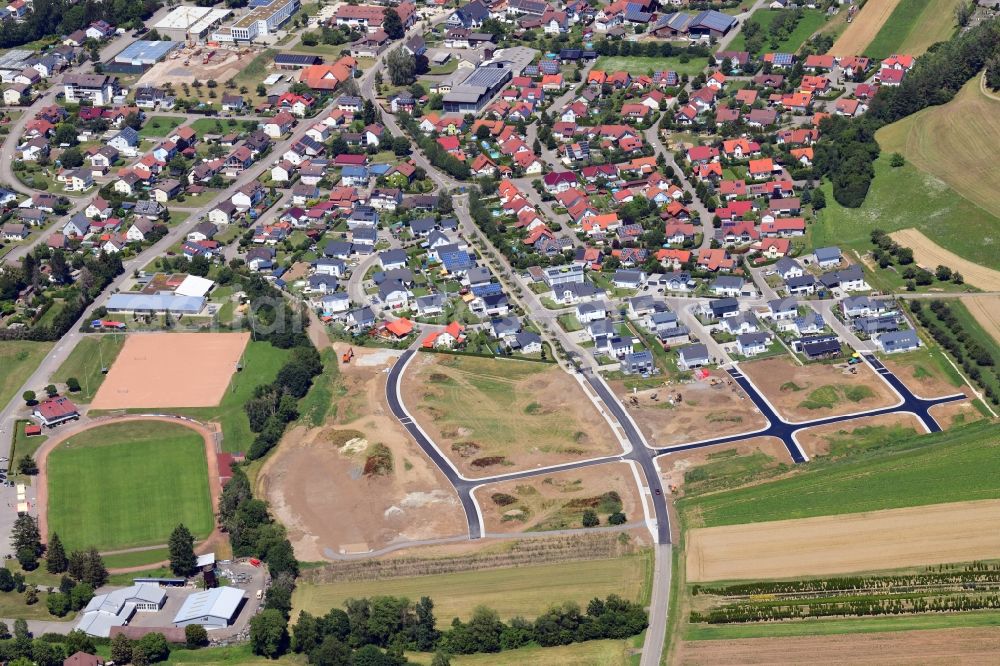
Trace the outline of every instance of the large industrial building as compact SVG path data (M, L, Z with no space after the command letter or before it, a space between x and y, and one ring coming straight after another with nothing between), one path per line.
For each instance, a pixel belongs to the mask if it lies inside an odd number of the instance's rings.
M244 601L244 591L237 588L224 586L195 593L187 597L173 619L174 627L183 627L193 624L201 625L207 629L215 629L227 627L231 624L237 615Z
M231 10L192 6L178 6L153 26L160 34L174 41L193 44L206 41L213 31L219 28L224 20L232 14Z
M181 43L173 41L152 41L140 40L129 45L115 56L105 66L106 71L118 73L142 73L158 62L162 61L172 50L180 48Z
M213 33L213 38L218 41L227 42L246 42L255 40L273 33L291 17L299 8L300 4L299 0L251 0L249 5L251 10L239 18L232 24L224 27Z

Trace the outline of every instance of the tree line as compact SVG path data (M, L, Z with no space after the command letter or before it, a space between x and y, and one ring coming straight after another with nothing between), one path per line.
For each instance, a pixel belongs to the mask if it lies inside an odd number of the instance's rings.
M868 193L874 174L873 162L879 156L879 147L874 138L875 132L885 125L895 122L929 106L944 104L951 100L961 87L1000 54L1000 20L994 19L957 35L948 41L935 44L916 63L899 86L884 86L870 103L868 111L862 116L850 119L840 116L829 116L820 122L821 137L814 147L814 167L817 172L829 178L833 185L834 198L843 206L851 208L860 207Z
M87 0L81 3L70 0L34 0L24 20L19 22L8 20L0 23L0 48L12 48L53 35L66 35L85 27L94 21L103 20L114 26L141 26L143 20L152 15L161 6L159 0Z
M380 596L346 600L344 609L331 609L324 617L302 612L288 634L278 617L263 613L251 622L251 644L255 653L275 657L289 650L306 655L309 663L330 666L365 664L401 665L409 663L403 654L408 651L436 652L434 664L447 664L449 655L501 652L531 645L548 647L601 639L624 639L641 633L647 626L647 614L641 605L612 594L605 599L593 598L584 612L576 603L568 602L551 608L532 622L518 616L505 623L494 610L482 606L475 609L467 623L454 617L448 630L438 630L432 598L422 597L416 604L403 597Z

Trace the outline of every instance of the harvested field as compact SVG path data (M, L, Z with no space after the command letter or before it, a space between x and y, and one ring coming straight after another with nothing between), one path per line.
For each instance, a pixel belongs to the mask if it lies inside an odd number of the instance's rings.
M929 414L934 418L943 429L947 429L956 426L976 422L986 417L970 402L966 400L936 405L929 410Z
M511 360L499 360L440 354L418 354L413 359L402 382L403 401L414 418L429 436L464 474L471 477L480 477L606 455L620 451L620 446L609 425L577 381L556 365Z
M984 94L979 77L975 77L962 87L952 100L945 104L929 107L879 130L875 137L885 152L900 152L917 168L942 180L958 193L989 213L996 215L1000 212L1000 175L994 167L995 159L992 149L1000 139L1000 101ZM972 225L971 240L989 245L999 240L990 236L989 230ZM964 270L956 266L951 266L965 274Z
M692 582L727 580L749 580L842 574L885 569L888 562L898 568L995 558L1000 549L1000 530L986 528L1000 521L1000 500L984 500L922 506L854 514L695 529L689 531L687 545L687 581Z
M748 433L766 426L765 420L742 389L730 380L725 372L712 369L710 377L718 382L713 386L709 379L681 384L670 384L659 388L633 392L627 389L622 381L610 381L609 385L629 411L651 445L666 446L733 434ZM676 402L676 394L681 394L680 403ZM675 400L674 404L669 403L671 398Z
M963 303L979 324L996 342L1000 345L1000 295L984 295L964 299Z
M675 488L684 496L744 485L760 478L769 478L781 472L781 464L791 464L790 455L782 442L776 437L754 437L732 444L725 444L666 455L658 459L663 485L676 495Z
M885 666L919 664L984 664L994 662L1000 647L1000 630L993 628L976 629L954 629L772 638L722 640L684 641L678 650L676 663L690 665L712 664L716 666L762 664L790 664L797 663L865 666L876 663Z
M876 447L883 443L925 432L918 419L914 415L903 413L897 413L863 418L800 430L795 437L809 457L828 456L838 457L869 448Z
M943 248L924 235L921 231L912 228L894 232L890 235L896 242L913 250L915 262L919 265L932 271L939 265L945 265L953 270L961 273L966 283L985 291L1000 291L1000 272L969 261ZM992 242L992 239L984 239L985 242Z
M861 55L878 33L901 0L869 0L855 16L851 23L835 42L828 53L841 57L857 55Z
M309 561L331 559L339 554L365 552L396 543L460 535L467 531L463 510L449 484L390 414L384 403L386 375L383 371L391 357L374 350L357 349L353 363L340 366L341 384L333 399L335 408L320 428L297 427L289 432L258 474L258 486L288 531L298 559Z
M477 489L475 495L482 511L487 533L503 533L580 528L583 511L590 508L597 513L602 525L607 525L609 514L623 512L628 522L643 521L644 515L634 476L627 463L611 463L603 465L516 481L486 485Z
M211 407L220 403L250 337L250 333L164 333L129 335L120 353L90 405L94 409L150 408L169 407Z
M897 395L865 364L856 365L857 373L852 375L845 364L814 364L799 366L785 356L740 364L740 369L757 387L780 415L793 422L798 422L892 406L900 400Z
M880 360L889 369L912 391L917 395L926 398L931 398L954 394L962 391L965 386L954 368L950 365L944 352L936 346L924 347L915 351L885 355Z

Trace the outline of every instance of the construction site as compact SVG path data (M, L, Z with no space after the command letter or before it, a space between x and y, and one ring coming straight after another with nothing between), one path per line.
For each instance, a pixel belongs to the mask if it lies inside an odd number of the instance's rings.
M259 49L209 43L203 46L186 46L172 51L165 60L156 64L147 71L139 81L139 85L161 86L167 83L175 85L192 84L196 81L203 83L213 80L220 84L225 83L247 68L248 64L260 53Z

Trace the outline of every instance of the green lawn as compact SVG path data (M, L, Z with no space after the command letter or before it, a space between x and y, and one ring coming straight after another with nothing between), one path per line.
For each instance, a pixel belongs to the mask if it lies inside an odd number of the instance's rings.
M172 131L184 123L184 117L164 116L151 116L146 122L139 132L140 136L144 138L160 138L165 137Z
M273 381L287 358L290 352L272 347L269 342L249 342L244 353L244 369L233 376L229 389L218 406L206 408L184 408L171 410L175 413L189 416L202 420L216 420L221 423L224 437L223 442L223 450L230 452L245 451L254 438L243 406L252 396L256 387Z
M301 609L317 615L325 614L332 608L342 608L345 599L379 595L403 596L415 600L429 595L435 603L435 614L439 627L445 628L455 616L467 620L476 606L483 605L496 610L504 620L518 615L532 619L553 605L573 600L583 607L593 598L616 594L633 601L642 601L648 597L647 570L653 564L649 553L618 558L538 565L369 581L355 581L318 584L301 582L293 593L293 618Z
M72 396L74 400L84 403L89 403L103 382L105 375L101 373L102 368L110 368L120 352L126 338L126 335L110 334L85 336L78 344L52 377L53 381L65 383L68 378L75 377L80 382L81 391Z
M809 227L810 240L814 248L832 245L851 248L864 252L871 250L870 232L877 228L890 232L906 228L916 228L943 247L969 260L1000 271L1000 255L990 243L983 242L985 238L1000 238L1000 219L957 194L942 181L907 164L898 168L889 167L889 155L884 154L875 161L876 176L862 207L853 209L840 206L833 197L831 184L827 181L822 186L828 206Z
M598 640L562 646L543 648L536 645L493 654L459 655L451 657L449 662L454 666L521 666L526 663L535 666L565 666L571 664L575 666L623 666L631 663L629 655L630 650L628 641L618 640ZM432 663L433 654L425 653L412 654L408 652L407 656L411 662L426 666Z
M151 565L169 559L169 552L167 548L157 548L155 549L104 556L105 565L110 569L132 567L146 565Z
M986 423L978 423L936 434L910 437L878 449L859 453L841 462L814 461L794 475L777 481L679 502L688 515L698 515L703 526L726 525L862 512L948 502L999 498L1000 492L1000 427Z
M957 3L953 0L904 0L898 4L873 40L864 50L864 55L880 60L894 54L920 55L934 41L947 40L955 30L954 9Z
M762 26L765 36L763 50L769 52L796 53L808 39L826 23L826 18L823 12L819 10L804 10L803 16L789 36L773 47L767 34L769 27L780 13L787 10L762 9L755 12L748 20L757 22ZM741 30L728 46L728 50L740 51L747 50L743 32Z
M0 404L5 405L9 402L24 382L35 370L54 345L50 342L14 341L4 341L0 346L0 363L5 370L0 375ZM41 392L41 386L35 392Z
M670 70L675 71L679 74L687 74L692 77L704 71L707 65L707 58L689 56L653 57L624 56L602 56L597 59L594 69L607 72L624 71L637 75L653 73L657 71Z
M111 424L82 432L52 451L48 458L49 530L59 533L68 550L93 546L104 551L164 543L177 523L185 523L196 537L206 537L212 529L214 521L208 487L208 475L203 440L199 434L181 425L152 421Z
M314 427L322 426L332 408L335 416L334 396L341 397L347 393L340 380L338 364L340 360L332 349L325 349L321 355L323 362L324 372L316 377L309 391L300 402L298 407L301 420Z
M199 136L205 134L225 134L240 131L242 127L239 122L233 119L211 118L201 118L191 123L191 127Z
M15 425L15 430L13 443L14 445L10 456L10 461L5 467L9 469L15 466L18 460L25 455L29 455L33 456L37 450L48 438L46 435L39 435L31 437L27 437L24 433L24 426L34 424L30 421L17 421Z

